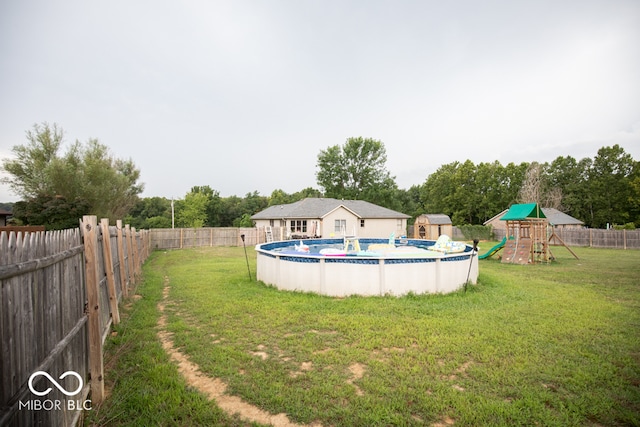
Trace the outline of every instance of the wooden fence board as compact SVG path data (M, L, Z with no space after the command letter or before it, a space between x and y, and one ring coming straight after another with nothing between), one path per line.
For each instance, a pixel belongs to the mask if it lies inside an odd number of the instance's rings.
M120 278L123 295L126 297L128 294L128 286L129 286L127 278L128 278L125 261L125 248L123 235L122 228L122 221L117 219L116 224L116 238L118 254L118 267Z
M112 319L114 324L118 324L120 321L118 305L118 299L116 287L111 245L111 239L109 225L109 221L106 217L101 220L101 229L103 249L103 255L107 285L108 297Z
M116 292L117 300L120 301L123 295L123 287L121 282L120 269L120 263L118 254L117 237L117 230L115 226L110 226L108 231L110 239L111 258L113 265L113 269L114 281Z
M100 308L105 306L100 304L100 291L99 287L100 279L98 269L98 244L97 221L94 216L85 216L83 219L83 230L85 253L85 277L88 306L89 340L89 350L90 378L92 401L99 403L104 399L104 392L103 369L102 334Z
M133 250L133 240L130 225L126 223L125 228L125 236L124 234L126 245L126 256L128 272L129 281L131 286L136 283L134 263Z

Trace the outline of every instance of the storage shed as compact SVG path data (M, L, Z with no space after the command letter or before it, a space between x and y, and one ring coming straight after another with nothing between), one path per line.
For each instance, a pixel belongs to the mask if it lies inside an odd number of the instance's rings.
M453 227L452 222L449 216L444 214L422 214L416 218L414 225L414 238L417 238L431 240L437 240L442 235L446 235L453 238Z

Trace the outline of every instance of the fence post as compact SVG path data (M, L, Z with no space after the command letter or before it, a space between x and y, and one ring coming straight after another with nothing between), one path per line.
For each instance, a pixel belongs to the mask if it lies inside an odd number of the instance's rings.
M104 395L102 337L100 323L99 288L98 253L97 216L83 216L82 227L84 239L86 288L87 292L87 309L89 336L89 363L90 383L92 402L97 403L102 402Z
M120 324L120 322L117 293L116 288L110 237L109 222L109 218L102 218L100 223L102 232L103 257L107 281L107 286L109 298L111 313L114 325Z
M128 283L126 275L126 268L124 254L124 248L122 228L122 220L116 220L117 237L118 254L119 264L120 268L119 269L123 296L126 297L128 296Z

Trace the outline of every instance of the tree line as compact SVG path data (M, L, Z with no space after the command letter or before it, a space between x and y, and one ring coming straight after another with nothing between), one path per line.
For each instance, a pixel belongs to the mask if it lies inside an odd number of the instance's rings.
M450 215L454 224L481 224L515 203L537 202L543 207L555 208L583 221L587 227L604 228L608 225L627 225L630 229L640 224L640 162L636 161L618 145L600 148L594 158L575 159L571 156L560 156L551 162L542 163L538 162L502 165L498 162L474 164L468 160L464 163L456 162L441 166L437 171L429 176L419 190L422 207L428 212L443 212Z
M604 228L609 224L635 228L640 222L640 162L636 161L618 145L600 148L595 157L578 160L570 156L561 156L549 163L538 162L502 165L498 162L474 164L471 160L446 164L427 177L423 184L404 189L397 188L395 180L386 169L386 157L383 144L379 141L351 138L342 146L333 146L318 155L318 184L322 190L307 188L290 195L280 189L275 190L268 196L262 196L255 192L243 196L222 197L209 186L196 186L181 200L175 202L175 225L179 227L224 226L252 227L251 216L269 206L290 203L309 197L326 197L364 200L416 217L424 213L443 213L449 215L455 225L481 224L515 203L538 202L543 207L555 208L583 221L587 227ZM143 228L170 227L170 201L162 198L147 198L139 201L130 213L129 222Z
M331 146L318 154L316 176L319 189L308 187L290 195L278 188L266 197L256 191L240 196L223 197L209 184L194 186L181 199L173 200L163 197L138 197L144 187L139 181L140 172L132 161L114 158L106 147L93 138L84 144L77 141L64 153L60 153L64 132L57 126L44 123L27 132L27 144L13 147L14 159L3 159L2 167L9 177L2 180L24 199L12 205L15 222L22 224L44 225L49 229L75 227L80 216L90 213L102 217L121 218L138 229L178 227L252 227L251 216L269 206L290 203L309 197L324 197L365 200L416 217L424 213L443 213L449 215L455 225L481 224L515 203L538 202L544 207L553 207L583 221L587 227L600 228L615 224L633 228L640 223L640 162L636 161L618 145L600 148L593 158L576 159L570 156L561 156L549 163L528 162L503 164L497 162L475 164L470 160L445 164L428 176L422 184L400 189L386 166L385 143L371 138L348 138L344 144Z

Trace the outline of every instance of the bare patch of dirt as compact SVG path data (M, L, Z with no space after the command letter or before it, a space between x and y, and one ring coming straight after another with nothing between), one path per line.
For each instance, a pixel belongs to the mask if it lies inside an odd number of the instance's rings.
M450 426L455 424L455 420L448 416L445 416L442 420L433 424L432 423L432 427L443 427Z
M356 390L356 395L363 396L364 394L363 390L354 383L356 381L360 379L364 376L364 372L366 371L366 366L359 363L356 363L349 366L349 370L351 374L351 378L347 379L347 383L353 386Z
M271 425L277 427L291 427L308 426L290 421L286 414L282 413L274 415L244 401L239 397L225 394L228 385L219 378L210 378L202 372L197 364L190 361L188 357L175 348L171 334L166 330L167 320L164 301L169 296L169 277L164 277L163 301L157 304L161 315L157 322L158 330L158 336L165 351L177 365L179 371L188 383L204 394L219 407L231 416L237 414L242 418L251 422ZM320 427L321 424L313 423L309 427Z
M338 332L333 330L329 331L319 331L314 329L310 329L312 330L309 330L309 333L321 335L336 335L337 333Z
M464 363L455 371L461 374L466 374L467 369L474 363L472 361L468 361Z
M298 371L294 371L289 374L290 378L295 378L303 374L304 372L313 370L313 363L310 361L306 362L302 362Z
M440 378L442 379L455 380L460 376L466 377L467 376L467 372L468 368L474 363L471 361L467 361L457 368L452 374L448 375L442 375ZM443 367L443 364L439 365Z
M268 358L268 354L265 352L261 351L257 351L255 352L250 352L250 354L254 356L259 357L263 360L265 360Z
M214 334L210 334L210 337L213 339L212 344L219 344L224 340L221 338L216 338L218 337Z

